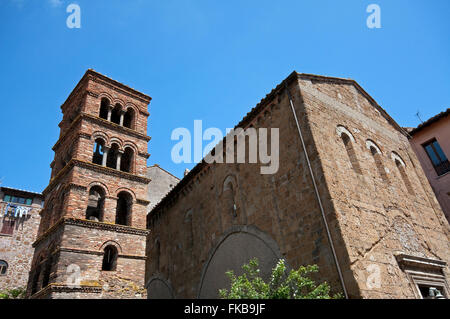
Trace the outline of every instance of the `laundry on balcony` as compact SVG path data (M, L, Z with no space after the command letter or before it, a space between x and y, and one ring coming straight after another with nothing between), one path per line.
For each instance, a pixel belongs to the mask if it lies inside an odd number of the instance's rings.
M31 209L30 207L26 207L17 205L15 205L8 203L5 208L3 214L5 217L9 215L10 217L19 218L25 217L28 216L29 212Z

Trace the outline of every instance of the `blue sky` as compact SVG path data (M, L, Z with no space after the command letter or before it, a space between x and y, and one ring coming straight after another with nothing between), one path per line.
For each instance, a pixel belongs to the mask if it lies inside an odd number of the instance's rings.
M193 129L194 119L203 119L203 128L216 127L222 130L235 125L267 93L293 71L355 79L401 126L417 126L419 121L415 114L419 109L424 120L450 106L450 0L414 1L404 0L340 1L328 0L302 1L230 0L226 1L204 0L91 0L81 1L59 0L0 0L0 95L2 106L0 133L0 173L1 185L41 192L49 182L51 164L54 154L51 148L59 137L60 106L88 68L92 68L151 96L148 134L153 137L149 145L149 165L156 163L178 176L194 164L173 164L169 153L175 142L170 140L171 131L179 126ZM72 2L81 7L81 29L68 29L66 8ZM373 2L381 7L381 29L368 29L366 8Z

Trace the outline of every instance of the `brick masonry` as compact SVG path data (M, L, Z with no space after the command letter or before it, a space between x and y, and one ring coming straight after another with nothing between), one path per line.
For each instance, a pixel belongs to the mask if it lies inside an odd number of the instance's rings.
M145 228L148 202L147 197L148 182L146 161L148 157L147 144L151 137L146 136L149 97L92 70L88 70L65 102L61 107L64 115L60 125L60 137L54 146L55 158L51 165L52 173L50 183L43 192L46 204L41 212L42 219L37 238L33 245L35 249L27 292L28 298L143 298L147 295L144 289L145 247L145 239L148 232ZM133 154L129 172L93 163L94 144L99 138L103 140L104 146L110 148L115 144L120 152L124 152L126 148L132 149ZM131 108L134 115L129 128L101 117L101 102L106 99L112 108L119 104L124 113ZM90 190L94 187L102 191L102 217L98 220L87 220L87 212ZM117 256L112 270L103 270L103 263L106 247L112 247ZM117 221L118 211L130 211L125 220ZM119 205L121 196L127 198L124 206Z

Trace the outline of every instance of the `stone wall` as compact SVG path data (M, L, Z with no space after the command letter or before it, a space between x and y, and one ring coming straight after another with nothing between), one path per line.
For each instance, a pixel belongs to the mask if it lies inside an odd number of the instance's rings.
M415 289L407 275L400 267L395 257L401 253L449 262L449 227L417 159L406 137L392 119L358 86L348 81L332 80L314 77L304 77L299 80L301 99L297 105L304 110L300 117L308 121L307 124L312 132L329 192L329 198L332 202L344 245L337 250L347 250L349 260L342 259L342 267L347 270L347 278L353 276L358 284L359 295L364 298L412 298L417 297ZM343 141L338 132L338 127L344 127L352 136L352 145L356 163L352 163ZM380 286L369 284L368 279L375 269L380 272ZM374 156L369 146L374 146L378 153ZM399 157L402 163L400 169L395 162ZM448 279L448 266L444 268L445 275ZM406 173L402 177L401 169Z
M36 238L37 233L40 221L40 217L39 213L41 209L41 204L40 199L35 199L32 208L27 217L15 218L15 228L12 235L0 234L0 260L5 260L8 264L8 270L6 275L0 275L0 290L15 288L26 288L33 255L32 244ZM3 215L7 203L0 200L0 230L4 222L10 218ZM0 194L0 198L3 198L2 194Z

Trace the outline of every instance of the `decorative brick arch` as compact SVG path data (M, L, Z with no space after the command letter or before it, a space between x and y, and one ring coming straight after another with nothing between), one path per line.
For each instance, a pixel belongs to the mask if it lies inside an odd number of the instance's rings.
M127 102L125 105L124 110L127 111L128 109L132 109L135 113L135 115L138 111L139 112L137 107L132 103L131 102Z
M109 136L105 133L101 131L95 131L92 135L92 139L94 142L98 139L102 139L103 141L105 146L108 145L109 145Z
M105 196L110 196L110 193L108 188L104 183L97 181L93 181L95 182L91 182L87 187L88 194L89 192L89 191L92 187L97 186L103 189L105 193Z
M117 107L115 106L119 105L121 110L124 111L125 111L125 102L123 100L116 98L115 100L114 98L112 105L113 103L113 107Z
M399 154L393 151L392 150L391 157L394 162L395 162L397 159L399 163L404 167L406 167L406 165L402 158L401 158Z
M338 125L336 128L336 132L339 137L342 137L342 134L345 133L350 139L353 143L356 143L355 139L353 135L347 128L342 125Z
M110 94L106 92L103 92L99 94L98 97L100 101L103 99L109 100L108 101L110 105L112 104L114 99L113 98Z
M366 148L370 150L372 146L376 151L377 153L381 155L382 153L380 149L376 143L369 139L367 140L366 141Z
M138 148L136 144L130 141L124 141L123 145L123 149L125 149L127 147L131 148L136 155L138 151Z
M98 249L99 251L103 252L105 248L106 247L112 245L110 246L115 246L119 254L122 254L122 248L120 244L116 241L112 240L108 240L104 242L103 242Z
M116 137L111 137L108 144L108 147L112 147L113 144L117 144L119 146L119 150L122 151L123 151L123 142L120 138Z
M126 192L130 194L133 200L133 203L136 203L136 196L134 192L129 188L123 187L119 187L114 193L117 198L118 196L118 194L122 192Z

